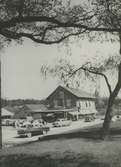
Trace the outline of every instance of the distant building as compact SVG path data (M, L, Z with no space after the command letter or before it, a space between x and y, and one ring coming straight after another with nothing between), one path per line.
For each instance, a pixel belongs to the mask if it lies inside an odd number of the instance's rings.
M83 118L84 116L91 115L95 115L97 112L95 106L95 97L92 95L83 91L73 88L66 87L62 86L58 86L47 98L48 106L48 112L54 113L54 114L59 116L60 114L60 117L67 117L78 120L76 119Z
M29 117L32 117L34 119L38 119L42 117L42 113L46 111L48 109L44 106L46 105L40 104L27 104L23 105L15 106L10 107L12 106L7 106L3 108L2 109L2 118L5 119L11 119L9 118L18 119L25 119Z
M41 118L42 117L42 113L45 112L46 112L47 108L45 105L41 104L26 104L26 106L29 110L30 111L30 115L35 119Z
M2 108L1 112L2 111L1 113L2 119L9 119L13 118L14 114L14 113L10 111L5 108Z
M34 119L38 119L42 117L42 112L43 112L48 109L44 106L46 105L40 104L26 104L21 106L16 106L17 112L15 112L14 118L19 119L25 119L29 117L32 117Z

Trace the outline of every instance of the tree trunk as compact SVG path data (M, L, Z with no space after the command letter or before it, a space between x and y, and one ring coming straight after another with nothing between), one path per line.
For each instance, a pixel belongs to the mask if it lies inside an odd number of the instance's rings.
M115 98L116 98L121 88L121 62L120 65L118 67L118 81L115 88L112 93L111 93L108 101L108 105L104 121L102 130L102 134L101 135L103 136L100 136L104 139L108 138L110 133L110 126L112 115L112 111L113 113L112 109L114 102Z
M102 139L107 139L109 137L110 131L110 126L112 115L112 108L114 101L114 97L111 95L110 95L108 103L108 105L105 117L102 130L102 137L101 135Z
M1 107L2 109L1 104L1 60L0 63L0 150L2 147L2 121L1 118L2 120L1 115Z

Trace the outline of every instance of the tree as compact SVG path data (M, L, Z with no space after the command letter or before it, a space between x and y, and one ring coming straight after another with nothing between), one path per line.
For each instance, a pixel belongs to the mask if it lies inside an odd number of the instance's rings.
M104 80L107 86L107 88L109 92L109 99L110 101L110 97L115 99L116 96L115 96L114 92L116 91L115 88L113 93L113 91L111 87L111 83L109 82L108 77L106 74L106 71L111 71L113 72L116 68L117 70L117 66L120 59L120 56L116 55L115 56L107 58L107 60L103 60L102 63L99 59L99 62L89 62L88 58L87 61L83 64L78 68L74 65L69 62L69 61L62 59L59 60L54 66L50 65L42 65L41 70L42 75L46 77L48 76L46 75L52 75L53 77L57 77L61 80L64 85L74 86L75 87L77 85L73 85L73 80L75 84L78 82L78 87L79 85L80 79L82 80L83 77L87 77L90 81L91 78L91 81L96 82L96 81L100 75ZM109 135L109 130L110 122L109 120L108 129L105 129L105 120L104 122L101 137L104 138L108 137ZM114 101L111 103L108 101L107 109L110 113L111 118L113 113L112 108ZM111 104L111 108L109 105ZM110 108L110 110L108 109ZM119 79L119 76L118 77ZM106 113L107 115L107 112Z
M2 148L2 127L1 114L1 104L2 106L1 101L0 99L0 148ZM0 98L1 96L1 60L0 62Z
M71 36L76 36L80 38L89 37L96 37L97 39L104 34L108 36L110 32L113 36L118 37L121 45L121 19L120 21L121 13L121 5L120 0L90 0L80 2L80 4L76 5L69 0L68 1L62 0L10 0L12 1L6 0L0 0L0 37L5 41L9 42L12 40L20 41L27 38L37 43L49 45L52 44L57 44L67 39ZM104 136L106 135L109 130L109 126L111 118L111 110L113 102L119 91L121 87L121 65L120 61L118 65L118 69L119 77L115 89L110 93L109 101L103 128ZM121 48L120 51L121 54Z

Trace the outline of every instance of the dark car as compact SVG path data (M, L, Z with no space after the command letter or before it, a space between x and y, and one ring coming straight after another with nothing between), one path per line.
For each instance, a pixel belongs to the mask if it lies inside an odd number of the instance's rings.
M21 136L26 136L30 137L38 135L42 135L48 132L49 131L49 127L24 127L26 128L21 128L17 130L18 135Z

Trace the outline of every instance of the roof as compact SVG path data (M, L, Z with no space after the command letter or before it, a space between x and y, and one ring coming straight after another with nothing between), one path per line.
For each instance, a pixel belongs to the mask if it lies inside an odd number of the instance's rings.
M14 114L15 113L19 110L13 106L6 106L3 108L10 112Z
M3 108L10 112L14 114L18 113L19 112L23 113L22 112L22 111L25 112L29 113L34 112L42 112L47 110L47 107L43 104L23 104L25 105L16 106L10 107L12 106L6 106Z
M91 94L81 90L74 88L67 87L63 86L58 86L55 90L55 91L50 94L47 98L49 98L57 89L61 87L62 88L69 92L78 98L84 98L91 99L95 99L95 96Z
M14 114L6 109L4 108L2 108L2 116L13 116Z
M95 98L94 95L88 93L79 89L72 88L66 87L62 87L71 93L79 98Z
M37 112L46 111L47 109L45 105L41 104L26 104L26 107L33 112Z
M67 108L63 109L65 108L59 109L50 109L45 112L66 112L64 111L68 112L72 112L76 110L76 111L79 110L75 107L76 108L65 109Z

